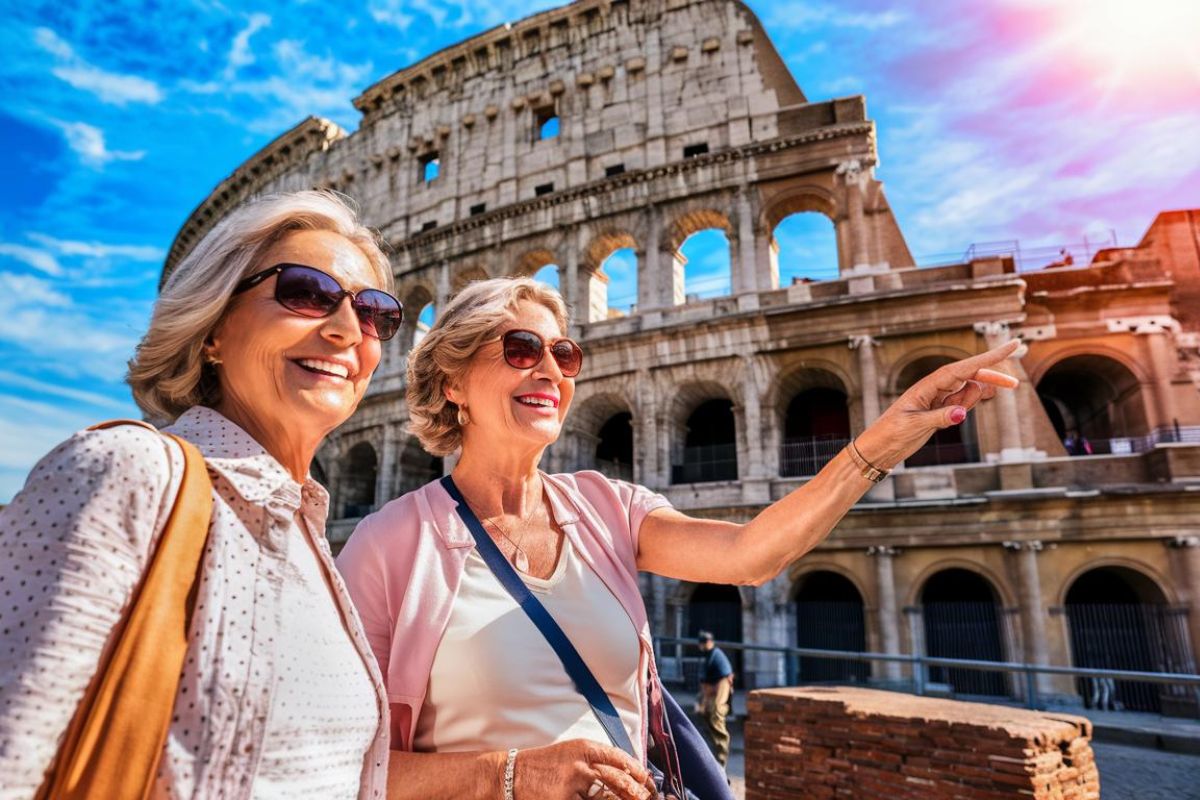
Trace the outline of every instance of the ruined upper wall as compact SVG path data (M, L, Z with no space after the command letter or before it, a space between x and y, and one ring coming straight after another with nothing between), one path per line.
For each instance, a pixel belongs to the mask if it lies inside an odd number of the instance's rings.
M583 0L484 33L439 52L373 85L353 102L364 114L360 129L348 137L328 133L333 124L310 119L254 155L193 212L170 251L166 265L168 271L230 206L243 199L266 192L315 187L336 188L360 202L366 219L394 242L481 213L611 176L680 161L686 147L717 151L843 122L833 104L809 105L751 10L735 0ZM560 117L560 136L539 141L539 124L549 113ZM435 156L440 164L437 180L422 180L422 163ZM289 153L281 170L280 152Z

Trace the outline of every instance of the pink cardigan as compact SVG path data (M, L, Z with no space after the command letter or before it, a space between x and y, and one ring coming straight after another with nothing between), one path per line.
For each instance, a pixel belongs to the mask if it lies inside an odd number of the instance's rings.
M446 628L473 539L456 512L456 504L436 480L389 503L360 522L337 560L383 676L391 709L393 749L410 750L437 649ZM651 730L660 731L662 711L647 615L638 586L636 561L638 530L649 512L670 505L665 498L642 487L609 479L594 470L570 474L542 475L554 517L580 555L620 602L640 636L641 650L643 753Z

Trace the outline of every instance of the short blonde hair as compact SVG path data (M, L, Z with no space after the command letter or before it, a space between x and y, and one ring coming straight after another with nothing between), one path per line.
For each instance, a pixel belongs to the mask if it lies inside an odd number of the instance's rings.
M149 327L129 364L127 379L137 405L155 422L170 422L195 405L216 405L221 399L219 382L212 367L203 362L203 345L225 313L237 283L258 268L265 252L289 233L308 229L336 232L357 246L375 269L384 289L394 293L394 282L389 261L381 249L378 235L361 224L348 198L328 191L302 191L268 195L240 206L219 222L171 272L155 304Z
M411 431L419 440L426 451L435 456L449 455L461 447L462 431L457 419L458 406L446 398L446 390L464 375L481 344L496 335L505 322L510 321L520 301L528 301L542 305L551 311L563 332L569 326L567 309L559 291L526 277L515 278L496 278L471 283L451 300L428 333L411 353L408 360L406 397Z

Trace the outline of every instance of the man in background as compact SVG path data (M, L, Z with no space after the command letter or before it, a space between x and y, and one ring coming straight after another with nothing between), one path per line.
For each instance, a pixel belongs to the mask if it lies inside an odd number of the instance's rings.
M700 709L713 744L716 757L722 767L726 766L729 754L730 739L726 719L731 709L734 674L730 661L723 651L715 646L713 633L701 630L698 634L698 644L703 655L700 688Z

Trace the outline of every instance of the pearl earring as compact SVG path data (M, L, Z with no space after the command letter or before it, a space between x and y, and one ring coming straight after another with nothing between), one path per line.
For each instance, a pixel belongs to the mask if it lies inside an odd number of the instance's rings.
M465 427L470 423L470 419L467 413L465 406L460 406L457 411L456 416L457 421L460 427Z

